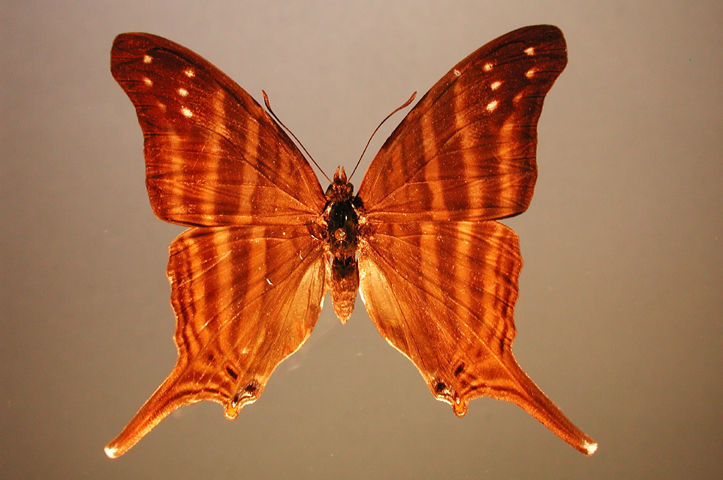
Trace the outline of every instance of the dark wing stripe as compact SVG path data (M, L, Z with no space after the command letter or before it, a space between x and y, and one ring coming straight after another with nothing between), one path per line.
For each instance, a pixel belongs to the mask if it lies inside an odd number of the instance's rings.
M369 248L375 253L374 257L377 262L383 262L388 269L410 284L419 283L415 295L424 294L427 300L432 300L444 306L448 314L460 311L467 317L480 315L480 302L473 301L475 297L489 296L504 307L504 312L508 317L500 316L499 325L495 324L482 323L477 326L486 334L479 336L479 341L489 344L497 343L492 339L499 338L506 339L504 343L511 343L514 337L515 331L512 319L512 310L517 297L509 292L500 290L502 284L516 288L516 282L522 262L517 265L504 264L508 269L509 285L506 281L490 285L477 281L462 284L462 279L468 279L472 270L475 266L472 262L473 257L453 257L452 253L462 253L456 244L463 243L470 247L475 244L496 244L495 240L486 239L470 240L461 238L445 242L444 247L434 237L438 235L447 235L451 233L442 229L436 230L438 234L432 234L436 226L429 224L422 224L421 230L413 234L379 233L374 234L375 241L369 241ZM405 256L389 257L388 250L405 252ZM421 297L419 302L413 302L412 305L427 305ZM465 273L464 261L470 266L470 270ZM516 255L515 251L511 249L504 255ZM424 249L420 239L425 239ZM398 243L404 238L404 246ZM455 328L451 323L448 328ZM476 330L475 335L482 334ZM497 290L494 285L500 285Z
M206 320L200 331L194 332L199 337L204 329L212 327L213 331L208 337L196 355L201 355L205 350L229 354L236 351L236 343L244 337L228 332L228 328L240 327L240 317L244 313L243 324L262 324L262 317L280 319L278 314L283 304L277 301L274 290L292 284L301 277L311 263L317 261L319 256L312 255L288 276L289 266L278 265L279 250L288 249L284 244L277 244L271 249L267 249L267 242L260 241L251 246L230 250L231 257L222 263L230 267L224 270L217 270L212 277L218 286L215 291L222 295L228 292L232 292L225 301L214 297L205 308L207 312L216 312ZM219 229L215 243L217 248L216 255L223 256L220 250L234 244L231 238L223 238L223 229ZM246 271L248 276L244 279L251 288L238 288L238 279L231 270L231 265L235 271ZM211 364L204 369L196 372L197 378L193 383L202 383L208 381L205 375ZM225 333L229 334L230 340L218 337ZM279 271L283 268L282 275L273 275L272 271ZM252 234L264 239L264 234L260 232ZM269 284L269 277L281 279ZM243 312L233 305L244 305ZM263 267L267 265L274 266L273 270ZM208 300L212 296L206 295L203 300ZM306 239L307 235L295 238ZM312 243L308 247L317 248ZM262 268L249 268L252 266L259 266Z
M529 205L536 177L535 151L536 147L536 127L545 94L566 64L565 42L560 31L553 26L526 27L501 37L476 51L453 68L422 98L387 140L373 161L358 191L370 220L393 222L416 222L428 220L480 220L500 218L520 213ZM445 172L444 179L436 184L423 184L424 179L435 178L436 172ZM435 201L430 209L422 208L432 192ZM428 135L431 124L435 135Z
M371 225L367 242L362 245L359 258L362 298L370 315L381 334L416 365L435 397L452 405L457 415L464 415L470 400L485 395L516 403L581 452L594 453L595 443L570 422L521 369L512 355L511 346L514 336L513 310L517 297L517 281L521 266L517 236L507 227L495 221L479 222L430 222Z
M170 58L175 57L182 60L181 65L197 67L192 78L207 77L200 89L192 82L183 84L190 93L195 90L199 95L189 95L188 105L195 107L192 111L207 116L206 122L193 122L196 127L204 130L210 135L217 135L228 143L230 149L243 155L239 158L262 177L271 182L276 169L263 168L264 164L259 162L257 150L260 138L259 130L276 125L252 98L232 80L203 59L189 51L186 55L179 52L184 48L175 44L177 48L171 49L163 47L155 49L151 48L145 53L156 57L161 51ZM282 130L278 128L272 144L276 154L272 158L300 156L299 152ZM313 196L317 189L309 189L299 196L298 184L294 182L283 182L282 192L304 206L303 200ZM202 99L209 91L206 84L212 84L218 87L217 93L222 92L235 102L230 103L218 94L213 97L211 103L205 100L193 102L194 98ZM226 105L233 105L241 114L229 121L225 109ZM161 43L173 43L150 35L140 34L146 37L153 38ZM208 102L213 105L213 109L207 109ZM280 177L279 180L285 181L288 177ZM245 126L240 125L241 120L245 120ZM283 161L273 167L284 165ZM309 186L302 182L300 186ZM236 130L228 127L233 125ZM181 80L185 77L178 75ZM283 145L284 150L279 154ZM248 148L251 143L254 147Z
M310 236L306 226L267 226L192 228L181 234L172 244L168 272L172 288L172 303L177 318L176 341L180 358L172 372L121 433L105 450L111 456L121 455L172 411L182 406L204 400L210 400L223 404L227 417L234 418L243 405L251 403L259 397L275 367L304 343L318 318L325 289L325 271L322 244Z
M250 95L207 61L181 46L162 38L147 34L124 34L116 37L111 54L111 72L134 104L144 134L148 193L155 212L162 219L181 224L210 226L253 223L268 224L304 224L313 221L325 204L324 194L313 171L291 140Z

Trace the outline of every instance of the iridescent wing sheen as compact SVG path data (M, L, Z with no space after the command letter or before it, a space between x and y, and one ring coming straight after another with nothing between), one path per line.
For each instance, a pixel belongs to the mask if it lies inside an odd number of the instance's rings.
M566 45L561 31L554 26L532 26L513 31L485 45L460 62L438 81L410 112L385 143L374 159L361 184L358 195L362 199L369 221L401 222L496 219L520 213L529 205L536 178L536 128L545 95L566 65Z
M415 223L379 223L370 229L367 242L359 252L360 288L365 306L381 335L415 364L437 399L450 403L458 416L465 415L470 399L485 396L510 401L520 406L580 452L591 454L597 449L594 441L574 426L519 367L510 349L515 335L513 312L518 293L518 277L522 264L517 237L511 229L495 221L469 222L427 222Z
M140 409L120 434L106 448L107 456L114 457L122 455L172 411L185 405L210 399L223 405L227 418L235 418L241 407L258 399L275 367L303 344L311 332L319 315L323 296L325 271L321 243L313 238L305 226L252 226L191 228L179 235L171 245L167 273L172 289L172 302L177 322L175 337L178 353L177 363L168 377Z
M111 52L111 72L133 103L144 135L144 150L146 161L146 182L151 203L157 216L164 220L187 225L290 224L303 224L313 220L324 207L325 198L313 170L290 139L250 95L222 72L200 56L173 42L150 34L128 33L116 37Z

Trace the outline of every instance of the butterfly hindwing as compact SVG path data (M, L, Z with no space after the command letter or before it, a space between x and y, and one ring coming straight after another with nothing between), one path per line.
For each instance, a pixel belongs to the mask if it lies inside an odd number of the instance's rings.
M360 287L365 305L380 334L414 363L437 398L451 404L456 414L465 415L469 401L480 396L488 396L516 403L577 449L588 454L593 441L573 425L520 368L512 354L511 345L515 335L513 313L518 294L517 282L522 263L517 237L511 229L496 221L476 222L428 222L379 225L360 254Z
M152 207L160 219L188 225L223 225L255 223L304 224L316 217L324 206L324 196L313 170L290 139L250 95L222 72L200 56L173 42L150 34L128 33L116 37L111 53L111 72L133 103L144 134L144 150L146 161L146 182Z
M172 302L177 322L175 337L179 355L177 363L169 376L120 434L105 450L111 456L120 456L171 412L182 406L204 400L216 401L224 406L227 417L234 418L242 406L258 398L276 366L300 347L311 332L321 310L325 271L320 243L311 237L306 226L253 226L192 228L179 235L171 245L167 272L172 288Z
M533 26L513 31L483 46L463 60L442 77L415 106L390 136L374 159L361 184L358 195L362 199L369 221L403 222L496 219L520 213L529 205L536 178L536 128L545 95L567 63L565 40L560 30L552 26Z

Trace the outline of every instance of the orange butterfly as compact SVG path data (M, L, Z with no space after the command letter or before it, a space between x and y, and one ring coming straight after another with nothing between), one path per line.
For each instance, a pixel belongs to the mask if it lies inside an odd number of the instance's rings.
M120 457L174 409L207 399L223 404L227 418L234 419L242 407L257 400L276 366L303 345L317 321L326 292L330 290L335 312L343 323L351 316L357 289L380 334L415 364L437 399L451 404L458 417L466 413L470 399L486 395L516 403L583 454L593 454L598 445L570 422L521 369L510 352L515 333L513 318L521 260L516 233L494 220L519 214L529 206L536 177L536 128L544 97L568 62L562 32L554 26L532 26L513 31L481 47L445 74L406 116L377 153L355 196L343 168L338 168L331 184L324 193L309 163L284 131L248 93L202 57L173 42L150 34L119 34L111 51L111 72L133 103L144 135L147 189L154 212L163 220L191 227L172 241L167 272L177 324L175 339L179 355L173 371L105 450L108 457Z

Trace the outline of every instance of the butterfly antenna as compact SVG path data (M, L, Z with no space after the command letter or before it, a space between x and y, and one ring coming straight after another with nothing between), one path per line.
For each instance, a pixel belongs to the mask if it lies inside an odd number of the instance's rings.
M319 170L324 177L332 184L332 181L326 174L323 170L300 141L294 134L277 116L273 111L270 105L269 99L267 93L262 89L262 93L266 107L276 122L280 124L293 138L305 153L309 159Z
M405 103L398 107L386 116L375 129L372 133L367 142L352 172L348 177L350 181L358 167L373 137L382 125L392 116L397 112L405 108L413 101L417 94L416 90Z

